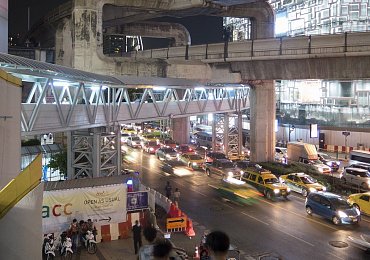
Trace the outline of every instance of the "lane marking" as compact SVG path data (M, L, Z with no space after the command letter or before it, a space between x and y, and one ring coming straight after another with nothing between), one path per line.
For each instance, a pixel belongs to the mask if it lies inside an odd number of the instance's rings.
M340 229L334 227L324 223L318 221L302 214L296 213L295 212L277 205L274 204L265 200L259 198L255 198L258 200L265 203L277 208L278 208L282 210L290 213L301 218L303 218L312 222L314 222L318 224L322 225L336 231L340 231Z
M329 252L327 253L339 259L344 260L346 259L344 258L342 258L334 254L334 253Z
M242 214L247 216L248 217L253 219L259 222L264 224L265 225L269 226L270 224L254 217L244 212L241 212Z
M281 230L277 230L283 233L296 239L297 240L298 240L311 246L314 247L314 244L311 243L305 240L298 237L296 237L296 236Z

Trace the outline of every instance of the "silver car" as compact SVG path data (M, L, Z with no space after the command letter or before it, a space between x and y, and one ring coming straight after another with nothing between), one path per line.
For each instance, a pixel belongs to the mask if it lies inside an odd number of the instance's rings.
M345 184L350 184L355 185L361 187L361 189L368 190L370 187L370 174L367 170L359 168L348 167L343 171L341 179Z

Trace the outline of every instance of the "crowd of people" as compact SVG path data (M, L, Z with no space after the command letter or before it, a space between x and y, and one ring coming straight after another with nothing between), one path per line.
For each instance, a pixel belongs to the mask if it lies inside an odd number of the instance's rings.
M94 235L94 239L96 240L97 229L91 219L86 220L88 221L80 220L78 223L77 219L73 219L73 220L69 227L67 231L67 236L71 238L72 242L72 250L74 251L78 248L79 244L83 245L83 242L86 235L88 231L91 231Z

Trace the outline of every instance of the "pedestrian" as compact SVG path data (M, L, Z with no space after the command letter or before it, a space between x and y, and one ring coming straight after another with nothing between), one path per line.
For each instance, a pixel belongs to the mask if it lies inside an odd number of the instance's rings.
M154 245L157 235L157 229L153 227L146 227L143 231L144 238L147 240L148 244L141 247L139 251L139 260L143 260L152 259L153 257L153 251Z
M80 220L79 225L79 238L81 245L85 245L85 240L86 234L88 229L87 224L84 220Z
M166 197L170 199L170 198L172 194L172 186L171 186L169 181L167 181L167 183L165 187Z
M78 219L73 219L73 220L70 226L69 227L68 232L71 239L72 245L72 249L75 253L76 252L78 245L78 236L79 226L77 220Z
M173 247L170 241L166 239L161 239L157 240L153 247L153 259L156 260L168 260L173 258L170 258L171 252L173 248Z
M135 224L132 229L133 235L134 245L135 255L137 254L139 249L142 245L141 232L141 227L138 220L137 221L136 219Z
M229 238L227 234L221 231L213 231L206 236L206 241L205 245L209 252L212 259L217 260L226 260L227 258L228 251L230 246L230 242Z
M178 188L176 188L174 194L173 193L174 201L175 203L178 208L178 206L180 196L180 192Z

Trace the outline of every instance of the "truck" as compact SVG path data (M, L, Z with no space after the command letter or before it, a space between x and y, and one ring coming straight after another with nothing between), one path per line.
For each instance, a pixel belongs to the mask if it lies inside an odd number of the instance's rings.
M287 156L289 161L294 161L298 162L302 159L299 158L302 158L310 160L318 160L318 156L317 151L315 145L301 142L289 142L287 145Z
M289 142L287 145L287 153L288 161L292 162L293 161L302 163L314 166L319 172L324 173L329 173L331 172L331 168L319 161L319 158L315 145L301 142Z

